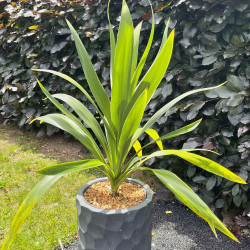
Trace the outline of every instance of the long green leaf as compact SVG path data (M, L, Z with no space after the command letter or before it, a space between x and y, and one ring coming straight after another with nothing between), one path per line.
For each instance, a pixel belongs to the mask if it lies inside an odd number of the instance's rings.
M134 36L133 47L133 51L132 64L131 69L132 75L134 74L137 64L138 56L138 52L140 36L141 26L142 28L142 22L140 22L136 27L134 30ZM134 88L129 88L131 89L131 94L130 92L131 96L134 90Z
M46 175L68 174L76 171L85 170L92 168L93 168L105 165L104 164L104 163L96 159L87 159L78 161L63 163L51 166L45 167L41 169L40 168L37 172L41 174Z
M120 164L124 159L128 152L129 152L130 148L128 148L129 145L132 137L135 131L136 131L140 124L143 116L144 110L142 107L145 107L147 100L147 89L145 89L145 90L141 96L140 96L128 115L123 126L119 142L118 150L120 158Z
M124 168L125 170L130 169L131 169L132 172L134 168L132 167L137 163L142 160L146 158L148 156L137 156L133 158L132 158L129 160Z
M222 155L219 153L211 150L200 148L194 148L190 149L181 149L181 151L191 152L192 150L192 152L195 151L199 151L210 152L218 155Z
M115 127L117 132L119 133L121 126L121 121L122 115L126 106L130 99L129 94L131 75L131 67L133 54L133 50L134 32L132 19L127 5L125 0L123 0L121 17L116 46L115 51L113 69L112 81L111 102L111 115L112 121Z
M94 97L101 110L110 122L110 102L107 94L98 77L95 71L87 52L83 44L74 28L70 23L68 20L66 20L69 27L73 36L82 67L87 81Z
M77 162L60 164L41 169L37 172L44 174L50 174L44 178L38 183L36 185L28 194L19 208L12 222L10 230L7 235L0 250L7 250L25 219L27 217L31 210L40 199L47 190L60 178L64 175L70 173L91 168L97 167L103 165L103 163L95 159L90 159L88 160L79 161ZM53 174L55 175L50 175Z
M170 17L167 22L166 26L164 30L164 34L163 35L162 40L159 51L157 56L158 56L167 40L168 35L168 31L170 19Z
M96 105L94 101L82 86L73 79L67 75L60 72L55 71L46 69L31 69L34 71L49 73L52 73L50 74L56 75L68 81L78 88L78 89L82 91L82 92L87 98L95 108L98 112L99 113L101 114L101 112L100 112L98 107Z
M20 227L30 212L31 210L40 199L45 192L63 175L57 175L55 176L47 176L38 183L29 193L18 210L12 222L10 230L5 238L5 239L1 248L1 250L7 250L14 239Z
M95 108L101 117L104 123L105 127L107 131L108 137L113 139L109 139L111 140L115 139L114 138L113 128L111 122L112 121L107 120L107 118L103 116L102 112L99 109L93 100L90 96L81 85L76 82L75 80L64 74L56 71L43 69L32 69L35 71L39 71L49 73L51 73L60 77L70 82L83 92L83 93Z
M117 159L116 150L116 142L117 138L115 136L114 131L115 133L115 128L114 128L111 120L111 118L109 122L107 122L104 120L106 135L108 143L110 149L111 155L110 154L111 159L109 159L109 162L111 166L111 170L116 164ZM111 88L112 90L113 82L113 76L114 64L114 60L116 44L114 32L112 28L112 27L109 14L110 0L109 0L108 4L107 15L109 24L110 38L110 48L111 52L110 61L110 82Z
M153 63L147 72L138 85L125 111L125 116L130 110L138 98L147 86L148 86L149 91L147 103L149 102L156 89L160 83L168 67L171 57L173 48L174 36L174 29L169 36L167 40L159 54L155 59Z
M155 22L153 10L151 3L150 4L152 16L152 24L149 39L147 45L138 65L135 72L134 71L133 76L131 80L132 90L133 94L136 87L137 83L139 79L143 68L145 64L147 58L153 41L155 26Z
M143 148L144 148L154 143L156 143L160 141L166 140L171 138L179 136L186 133L190 132L195 129L199 125L202 120L203 119L200 119L188 125L176 130L166 134L166 135L160 137L142 147ZM147 132L147 131L148 130L144 131Z
M69 105L77 114L83 121L85 123L90 127L98 139L102 146L108 157L109 158L110 158L110 154L105 137L99 124L90 111L79 101L73 97L69 95L65 94L55 94L52 96L63 101Z
M140 95L144 88L145 84L151 83L149 85L148 101L150 100L153 94L160 83L168 67L172 54L174 39L174 29L170 34L167 40L162 49L145 75L140 82L136 90L135 91L134 96L135 100L137 96Z
M247 183L241 178L226 168L215 162L209 159L202 156L191 153L185 150L163 150L161 151L157 151L151 154L139 163L137 167L142 164L149 159L160 156L175 155L199 167L207 171L215 174L225 178L231 181L243 184Z
M196 128L197 128L200 123L201 123L202 119L200 119L192 123L181 128L167 134L159 138L159 140L164 140L179 136L187 133L192 131Z
M109 12L110 0L109 1L108 3L107 14L109 24L110 38L110 47L111 51L110 68L110 81L111 87L112 89L112 84L113 80L112 80L114 60L115 49L116 45L114 32L112 28L112 26L110 20Z
M179 178L174 174L171 172L167 170L156 169L142 168L141 170L147 171L147 172L155 174L164 184L167 187L187 206L198 215L209 223L209 224L212 229L211 225L212 225L231 238L236 241L238 241L237 239L224 225L214 214L204 202L200 199L198 195Z
M158 138L159 139L155 139L142 147L140 149L138 148L136 152L141 154L140 151L142 151L142 149L148 146L154 144L152 143L162 142L164 140L179 136L180 135L187 133L193 130L199 125L202 120L203 119L199 119L199 120L181 128L167 134ZM138 132L139 134L142 129L143 128L139 128L136 133ZM218 153L209 150L207 151L212 152L218 154ZM199 149L192 149L192 151L197 150ZM146 129L145 133L147 131ZM161 147L160 149L162 150ZM200 148L199 150L201 150ZM202 150L204 150L203 148Z
M88 136L94 140L89 132L75 116L70 112L61 104L45 89L38 79L37 80L37 81L40 87L43 92L54 105L64 114L70 119L78 125ZM32 120L31 123L33 122Z
M46 167L38 170L37 172L44 175L63 175L72 173L78 171L83 170L87 170L91 168L96 168L109 178L115 175L108 165L96 159L85 159L85 160L63 163L51 166ZM103 165L104 169L101 168Z
M132 144L137 140L139 136L143 133L149 128L157 121L172 107L178 102L184 98L192 94L194 94L196 93L210 90L215 89L225 84L226 82L223 83L214 87L205 88L192 90L185 93L177 97L165 105L153 115L143 127L143 128L136 131L131 142Z
M39 120L48 123L61 129L66 131L72 135L78 140L85 146L89 149L89 150L96 158L105 163L106 163L104 158L100 150L92 137L88 135L88 130L83 130L73 121L67 117L63 115L59 114L49 114L44 116L36 118L35 120Z

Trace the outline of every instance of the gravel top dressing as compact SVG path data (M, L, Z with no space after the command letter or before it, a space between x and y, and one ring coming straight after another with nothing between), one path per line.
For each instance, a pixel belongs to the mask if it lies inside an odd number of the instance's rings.
M241 244L235 242L221 233L217 230L218 239L216 239L207 223L186 207L180 204L170 201L166 201L162 202L158 202L153 204L153 225L152 250L250 250L250 238L243 237L236 235ZM65 250L77 250L77 240L75 242L64 247Z

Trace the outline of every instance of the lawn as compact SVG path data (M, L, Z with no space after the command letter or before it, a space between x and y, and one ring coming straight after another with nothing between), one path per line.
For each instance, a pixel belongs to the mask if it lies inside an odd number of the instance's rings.
M59 245L59 240L64 243L73 241L77 235L77 224L76 217L75 198L77 189L83 185L91 179L95 178L94 174L87 172L78 172L61 178L45 195L37 205L33 209L31 213L27 218L10 249L20 250L19 249L25 250L52 249ZM21 144L25 141L25 137L16 137L16 143L11 142L1 135L1 129L0 132L0 209L0 245L2 244L4 237L7 233L13 218L18 208L27 194L32 188L42 177L35 171L49 165L55 164L59 161L44 156L37 151L36 141Z

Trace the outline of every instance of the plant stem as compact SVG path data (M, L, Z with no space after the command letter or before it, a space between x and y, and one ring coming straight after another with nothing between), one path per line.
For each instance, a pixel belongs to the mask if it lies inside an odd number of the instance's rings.
M110 180L111 188L111 195L116 196L118 196L118 192L119 186L120 186L118 182L114 180Z

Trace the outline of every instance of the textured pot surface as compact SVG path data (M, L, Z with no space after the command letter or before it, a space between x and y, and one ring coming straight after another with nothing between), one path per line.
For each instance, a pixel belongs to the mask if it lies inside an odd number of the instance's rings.
M90 250L150 250L152 237L151 233L152 229L152 199L153 193L147 184L146 185L139 181L129 178L125 181L139 185L144 189L146 196L145 200L135 206L125 209L111 209L113 210L97 208L91 205L84 199L83 194L86 189L96 182L108 180L105 178L99 178L90 182L78 190L76 199L78 231L78 249L81 250L85 249Z

